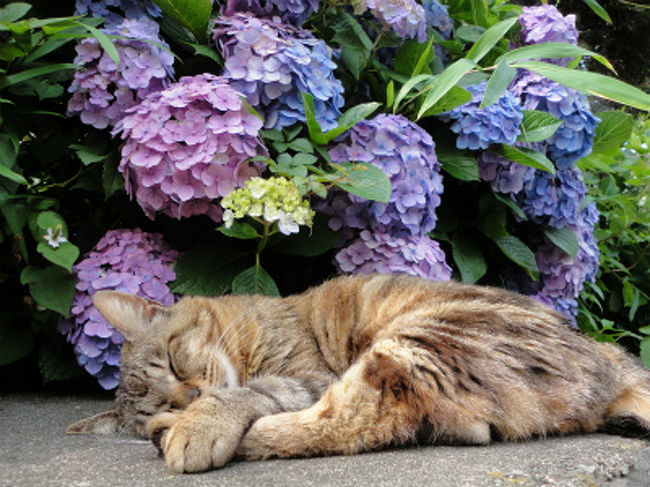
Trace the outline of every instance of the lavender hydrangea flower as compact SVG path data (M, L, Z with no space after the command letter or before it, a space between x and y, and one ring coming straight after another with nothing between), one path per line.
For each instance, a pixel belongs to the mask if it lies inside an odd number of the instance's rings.
M535 175L525 183L523 191L516 195L516 199L523 210L532 221L539 224L560 228L577 221L580 213L580 207L587 190L582 177L582 173L578 168L565 170L558 170L554 176L548 172L535 169Z
M466 89L472 93L473 97L471 101L446 112L439 116L445 121L454 120L450 128L454 133L458 134L456 145L458 149L485 149L491 145L498 143L513 144L520 132L519 126L523 118L519 100L507 91L496 103L483 108L479 108L488 82L483 82L479 84L467 86Z
M266 18L279 17L285 23L300 26L310 15L318 10L320 0L227 0L227 3L221 13L225 16L231 16L239 12L249 12L258 17L268 17Z
M73 62L85 68L75 72L74 78L68 91L73 93L68 105L68 115L79 114L82 122L99 129L114 125L124 114L126 110L141 100L149 93L161 90L168 85L173 72L173 55L159 47L144 41L148 40L166 45L158 35L158 24L146 17L134 20L126 19L114 29L107 29L104 33L124 36L129 39L115 39L114 44L120 56L119 67L114 63L95 38L84 38L76 47L77 56Z
M75 9L75 14L85 15L104 18L104 28L111 28L120 24L125 18L135 20L145 17L155 18L160 17L162 13L159 7L150 0L76 0Z
M522 27L520 35L521 40L525 45L547 42L563 42L577 45L578 36L578 32L575 25L576 19L575 15L571 15L563 16L559 10L553 5L546 4L544 5L529 7L523 7L519 20Z
M357 161L370 163L382 169L390 179L393 191L387 204L367 200L351 194L348 196L350 204L339 217L345 219L345 226L356 228L381 225L392 235L424 234L432 230L435 226L437 219L435 211L440 203L440 196L443 191L440 167L435 154L435 145L430 135L414 123L399 115L390 115L382 114L369 121L362 121L355 125L329 153L333 162Z
M270 20L257 18L251 15L238 13L232 16L218 18L214 32L214 38L225 59L224 75L230 79L233 87L246 95L249 103L264 115L266 128L281 128L305 120L304 108L300 92L313 94L317 121L326 130L333 129L340 114L339 108L343 105L343 85L332 75L336 65L332 60L332 51L322 40L318 40L305 30Z
M448 7L435 0L424 0L423 5L427 27L437 30L444 39L450 39L453 31L453 22L448 13Z
M521 98L522 110L538 110L547 112L563 122L551 137L546 141L548 157L553 161L558 169L568 169L579 159L591 153L597 124L601 120L593 115L585 96L575 90L567 88L538 74L526 72L512 83L510 91Z
M213 201L244 185L245 180L260 174L262 167L259 163L249 163L246 159L267 153L258 135L263 121L248 109L240 94L231 87L225 79L209 74L184 77L164 90L151 94L127 113L116 125L113 134L120 133L125 142L121 148L122 159L118 168L124 175L127 192L134 194L140 206L151 219L157 211L178 219L195 215L206 214L215 221L221 221L222 209Z
M567 316L574 323L577 309L576 299L583 288L585 281L593 282L599 265L599 253L597 243L593 234L594 226L599 217L595 204L591 203L584 208L576 220L568 225L578 239L579 247L577 255L573 258L549 242L536 251L536 259L540 274L541 290L534 296L541 301L550 305Z
M85 257L73 268L79 278L76 287L77 291L72 304L70 319L60 322L59 331L67 336L67 341L73 344L78 363L89 373L96 378L103 389L112 389L117 386L119 379L119 362L121 345L124 340L123 336L108 323L92 304L92 296L99 290L115 290L137 295L167 306L174 302L174 296L167 285L176 278L172 265L179 254L164 243L162 235L146 233L138 229L119 229L109 231Z
M492 189L497 192L515 194L520 192L524 189L524 184L533 178L535 173L534 168L513 162L488 150L482 152L478 158L478 167L479 177L483 180L491 183Z
M427 27L424 8L413 0L364 0L366 6L378 21L394 30L397 34L406 39L416 38L421 43L427 39L426 27ZM358 8L355 13L360 13Z
M451 276L451 268L447 265L444 253L437 242L424 235L414 235L401 238L379 231L373 232L365 230L360 233L359 238L338 252L335 257L335 263L341 272L351 272L356 274L387 273L405 273L422 277L432 280L449 280Z

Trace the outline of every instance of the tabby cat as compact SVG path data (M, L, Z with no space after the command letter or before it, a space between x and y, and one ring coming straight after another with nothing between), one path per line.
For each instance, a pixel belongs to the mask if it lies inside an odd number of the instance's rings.
M354 453L407 443L486 444L495 439L513 440L555 433L590 432L609 427L644 437L650 432L650 374L615 345L598 343L570 329L564 317L532 299L500 289L448 282L435 283L407 275L341 276L298 295L282 298L256 296L186 297L167 309L132 295L102 290L93 297L97 309L126 337L121 356L121 378L114 405L108 411L70 425L69 433L128 433L151 437L174 472L192 472L221 467L233 458L256 459Z

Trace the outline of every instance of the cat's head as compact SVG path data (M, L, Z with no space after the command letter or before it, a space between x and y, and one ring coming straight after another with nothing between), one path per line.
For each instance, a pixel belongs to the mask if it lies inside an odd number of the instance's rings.
M238 384L238 374L226 352L221 339L217 307L219 301L202 298L186 298L167 308L133 295L110 291L98 291L93 297L94 304L107 321L125 337L120 356L120 382L116 392L116 402L106 411L71 424L68 429L69 434L97 433L101 434L122 433L144 436L146 424L154 414L168 410L184 408L200 395L204 387L232 387Z

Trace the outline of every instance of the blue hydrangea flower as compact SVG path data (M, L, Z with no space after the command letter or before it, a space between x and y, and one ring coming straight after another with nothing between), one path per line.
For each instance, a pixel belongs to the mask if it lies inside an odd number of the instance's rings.
M125 19L136 20L145 17L155 18L160 17L162 13L159 7L150 0L76 0L75 13L78 14L104 18L104 28L111 28L117 26Z
M498 143L513 144L520 132L519 126L523 118L519 100L507 91L495 104L479 109L487 83L483 82L479 84L467 86L466 89L472 93L473 97L472 101L446 112L439 116L446 121L453 120L451 130L458 135L456 145L460 149L487 149L490 145Z
M420 42L424 42L427 38L425 13L423 7L413 0L364 0L366 5L374 17L381 23L389 27L402 37L406 39L416 38ZM355 12L359 13L359 9Z
M264 115L266 128L280 128L305 121L304 108L300 92L313 94L317 121L326 130L334 128L344 101L342 96L343 86L332 74L337 65L332 61L332 51L323 41L315 38L308 31L267 19L257 18L251 15L239 13L229 17L221 17L217 19L214 38L225 59L224 76L230 79L233 87L247 96L248 102Z
M426 233L434 229L437 219L435 211L440 203L440 196L443 190L440 168L435 152L435 145L430 135L414 123L399 115L390 115L382 114L369 121L362 121L355 125L329 152L333 162L357 161L370 163L382 169L390 179L393 191L387 204L366 200L352 194L348 195L349 205L343 206L335 217L334 226L342 226L354 228L381 227L390 234L402 236L410 234L417 235Z
M444 253L437 242L425 235L397 237L378 231L373 232L365 230L360 233L359 238L338 252L335 257L335 262L340 271L346 273L364 274L379 273L404 273L418 276L433 280L449 280L451 276L451 269L446 262Z
M231 16L238 12L249 12L254 14L258 17L279 17L283 22L298 26L302 25L310 15L318 10L320 0L228 0L226 5L222 12L222 15Z
M559 10L553 5L546 4L541 6L523 7L519 19L521 26L520 38L523 43L527 45L548 42L563 42L577 45L578 35L578 31L575 25L576 19L575 15L571 15L563 16Z
M556 131L546 142L547 155L555 164L558 169L567 169L580 159L591 153L597 124L601 121L592 112L585 96L575 90L567 88L557 83L537 74L525 71L524 74L518 77L510 87L510 91L521 99L522 109L545 111L562 121L561 125Z
M485 181L490 182L492 189L497 192L515 194L523 190L524 184L533 178L535 173L535 169L531 167L516 163L487 150L482 152L478 158L478 167L479 177Z
M557 228L561 228L577 221L580 213L580 207L587 190L582 177L582 173L577 167L565 170L558 170L554 176L547 171L535 170L534 177L525 182L523 191L516 195L516 199L522 209L533 222L543 225L549 225Z
M453 22L448 13L448 7L440 3L436 0L424 0L423 5L427 27L437 30L443 38L450 39L453 31Z
M124 337L107 322L92 303L92 296L99 290L115 290L137 295L165 306L171 305L175 299L168 286L176 277L172 266L179 254L166 245L161 234L144 233L139 229L118 229L109 231L85 257L73 268L77 276L76 292L71 309L71 318L60 323L59 330L73 346L78 362L88 373L95 377L104 389L113 389L118 385L120 352Z

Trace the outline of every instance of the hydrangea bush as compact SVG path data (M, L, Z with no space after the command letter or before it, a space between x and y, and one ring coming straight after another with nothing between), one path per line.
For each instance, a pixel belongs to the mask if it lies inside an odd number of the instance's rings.
M478 3L429 0L357 0L345 3L310 0L168 0L77 0L74 16L46 22L24 22L24 5L1 11L8 29L0 62L2 172L0 176L1 239L0 286L12 299L2 308L11 332L8 363L18 360L38 345L41 369L48 380L69 377L63 335L73 344L78 363L107 389L117 385L120 336L105 323L90 300L97 289L119 289L170 305L176 295L219 295L225 293L287 294L317 283L333 273L404 272L435 280L453 279L507 287L526 293L580 321L581 293L592 292L599 281L599 232L603 221L587 193L608 185L593 178L607 163L586 162L618 150L631 131L625 114L613 111L593 112L585 91L644 111L650 108L649 95L614 78L586 72L578 66L581 57L590 56L608 67L608 61L580 46L574 17L547 4L523 8L506 0L483 12ZM625 298L630 309L642 302L641 290L628 278ZM34 16L45 10L34 3ZM60 334L45 333L58 325Z

